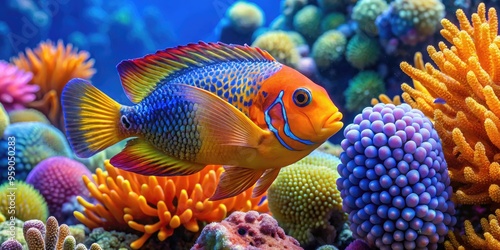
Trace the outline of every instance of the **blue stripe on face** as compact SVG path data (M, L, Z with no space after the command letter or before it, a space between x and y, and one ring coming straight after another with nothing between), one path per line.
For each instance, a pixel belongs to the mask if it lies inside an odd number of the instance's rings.
M264 113L265 115L265 120L268 127L271 132L273 132L276 137L281 144L286 148L290 150L295 150L287 144L284 141L279 134L279 132L272 124L272 119L269 114L269 111L276 105L280 104L283 118L284 122L284 131L285 135L291 139L307 145L311 145L315 143L308 140L301 139L295 135L293 133L290 128L287 116L286 111L282 98L284 94L284 93L283 89L279 94L278 96L272 104L266 109Z

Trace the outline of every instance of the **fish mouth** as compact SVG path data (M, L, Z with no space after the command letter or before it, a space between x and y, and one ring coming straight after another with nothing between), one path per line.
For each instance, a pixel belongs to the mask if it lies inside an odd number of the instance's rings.
M341 112L337 112L327 118L324 123L320 131L320 134L330 137L332 135L338 132L343 126L343 122L341 121L343 117L343 116Z

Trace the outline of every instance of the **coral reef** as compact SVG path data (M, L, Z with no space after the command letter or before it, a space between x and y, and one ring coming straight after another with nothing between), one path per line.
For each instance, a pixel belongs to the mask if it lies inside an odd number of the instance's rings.
M19 109L23 109L27 103L28 103L36 99L35 93L39 90L39 86L28 84L34 75L30 72L26 72L4 61L0 61L0 102L8 112Z
M320 70L327 70L337 62L341 60L345 50L347 40L345 36L340 32L335 30L331 30L322 34L314 43L312 49L312 56Z
M395 37L402 41L404 44L415 45L432 35L436 32L439 23L445 14L445 9L443 3L439 0L396 0L391 2L389 8L377 18L376 23L377 27L382 38L389 39Z
M214 222L204 227L195 245L191 248L192 250L201 249L298 249L302 249L297 241L291 237L286 235L284 231L278 225L277 221L267 214L260 214L256 211L242 212L237 211L232 213L229 217L219 223Z
M341 153L343 150L341 146L340 145L331 143L330 141L326 141L320 146L315 150L323 152L339 157Z
M412 108L407 104L397 105L381 103L364 109L344 131L345 138L341 144L345 152L341 154L341 162L337 170L341 176L336 182L343 199L343 210L349 214L350 227L354 237L365 240L370 246L382 249L411 249L420 248L437 249L438 243L442 243L448 232L456 224L455 207L451 199L452 191L446 163L438 135L431 122L421 111Z
M20 110L16 110L8 112L10 122L11 124L15 123L24 122L40 122L46 124L50 124L50 122L44 114L35 109L24 109Z
M271 186L268 191L268 202L270 210L273 216L288 234L298 240L302 246L313 245L318 245L319 242L329 244L333 244L339 231L346 218L345 214L342 210L342 201L339 192L335 183L339 176L336 170L337 166L340 162L338 158L332 155L318 151L314 151L313 153L299 161L281 170L276 180Z
M361 71L355 76L350 80L349 85L344 94L346 100L346 104L345 106L347 110L357 112L361 111L365 107L369 105L371 99L383 93L386 91L384 81L377 72L373 71Z
M175 229L184 226L188 231L195 232L199 231L198 222L211 222L220 221L233 211L243 211L256 210L262 212L268 212L267 200L261 201L265 195L250 199L253 189L252 187L241 194L231 198L215 201L208 201L217 186L220 175L223 171L223 167L212 165L206 167L198 173L187 176L166 177L144 176L121 170L114 167L107 160L105 164L106 172L98 168L91 181L87 176L82 177L92 197L98 200L96 204L91 203L80 197L77 199L85 208L83 213L75 212L75 217L88 227L92 229L102 227L106 230L113 230L135 232L139 232L143 235L130 245L135 249L140 248L156 232L158 240L163 241L172 235Z
M317 7L313 5L308 5L298 11L294 17L293 22L293 26L296 31L303 35L305 39L311 43L315 41L321 34L321 27L322 11Z
M86 176L91 179L91 172L82 164L69 158L61 156L55 156L46 159L37 164L35 168L30 172L26 179L26 182L33 185L43 196L47 202L50 214L56 218L57 220L65 222L68 218L64 216L62 210L64 204L70 201L72 196L81 196L87 198L89 197L89 193L85 185L82 180L82 176Z
M464 225L465 229L465 235L459 238L451 231L448 235L450 240L445 242L445 249L449 250L458 249L485 249L492 250L500 248L500 236L499 238L500 226L499 222L500 214L500 209L497 209L494 214L489 215L487 219L482 217L480 224L483 230L482 235L477 234L473 225L470 220L466 220Z
M7 150L9 138L15 138L15 154L16 180L24 180L30 171L41 161L52 156L63 156L70 157L72 154L67 141L61 131L52 126L38 122L23 122L9 125L4 132L3 136L0 140L0 166L5 169L7 165L7 156L8 150ZM7 177L8 171L2 171L2 179L0 182L6 181Z
M95 228L89 235L85 240L84 244L88 245L95 243L99 244L103 249L117 249L128 248L130 244L134 241L138 239L138 235L121 232L113 231L107 231L102 228Z
M351 38L347 44L346 52L345 56L347 61L354 67L358 69L363 69L367 67L371 66L375 64L379 58L380 54L380 47L377 40L369 37L363 34L356 34Z
M34 189L33 186L22 181L14 181L10 182L7 182L0 186L0 213L10 218L12 216L23 221L32 220L30 219L46 220L48 216L48 207L44 197L40 194L38 190ZM15 194L11 195L13 191Z
M89 79L94 75L95 71L93 68L94 62L90 57L89 53L85 51L78 52L71 44L65 45L60 41L55 45L50 41L40 43L38 47L33 50L28 48L25 53L20 53L17 58L13 58L12 61L17 67L25 71L33 73L33 77L29 83L40 87L36 95L36 100L26 105L32 108L38 109L48 117L52 124L60 129L64 127L62 116L60 101L60 96L63 88L68 81L73 78L80 78Z
M378 30L376 24L375 26L375 21L378 16L388 9L388 3L384 0L358 0L352 11L351 18L358 23L358 28L367 34L374 36L378 34Z
M292 39L287 32L281 31L269 31L257 37L255 41L252 44L252 46L258 47L268 52L278 61L282 63L291 67L296 68L300 58L299 52L296 48L296 43Z
M477 13L472 15L472 25L467 19L463 11L458 10L457 15L460 25L460 29L445 18L442 22L443 28L440 34L453 45L449 47L443 42L439 42L439 51L433 46L428 47L429 55L436 64L437 68L427 62L424 69L415 68L405 62L401 64L402 70L417 82L414 89L406 83L402 85L404 100L413 107L421 110L426 115L434 120L436 129L442 138L445 156L449 164L450 177L456 193L457 202L463 204L477 204L500 203L500 189L499 158L498 153L500 148L498 127L500 127L499 94L498 75L498 62L495 58L500 58L497 15L495 9L490 9L486 19L486 10L484 4L480 4Z

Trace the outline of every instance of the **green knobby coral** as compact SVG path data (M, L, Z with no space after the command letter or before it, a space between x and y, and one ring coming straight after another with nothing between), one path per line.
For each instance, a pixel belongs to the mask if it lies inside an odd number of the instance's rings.
M296 67L300 58L299 52L297 51L295 42L292 39L287 32L281 31L269 31L257 37L257 38L252 44L252 46L260 48L268 52L278 61L288 66L292 67Z
M359 112L364 108L370 105L371 99L378 96L386 91L384 82L382 78L377 72L371 71L362 71L353 77L349 83L348 87L344 93L346 100L346 109L352 112Z
M14 216L20 220L25 221L33 219L46 220L48 216L48 209L46 201L43 197L33 186L22 181L14 181L11 186L9 182L7 182L0 186L0 213L7 217Z
M117 250L121 249L126 248L128 249L131 243L139 238L137 235L123 232L119 232L114 230L110 231L107 231L102 228L97 228L93 230L85 240L84 244L89 245L95 243L99 244L102 247L107 250Z
M293 20L293 26L296 31L303 35L305 39L311 42L315 41L321 34L321 27L322 11L317 7L313 5L308 5L296 13Z
M11 238L13 238L19 242L22 244L20 245L26 246L26 242L23 235L23 226L24 222L18 219L12 218L13 219L14 220L10 220L11 218L7 218L7 220L1 223L0 224L0 242L4 242Z
M379 58L380 54L380 47L378 43L377 39L369 37L363 34L355 34L349 41L347 45L346 54L346 60L354 67L358 69L363 69L367 67L371 66L375 64Z
M384 0L360 0L355 5L352 12L351 17L354 20L358 23L358 28L368 34L373 35L378 35L378 30L376 24L375 26L375 21L378 16L388 8L388 3Z
M340 230L347 217L342 210L342 202L340 194L336 186L336 181L339 176L337 170L337 166L340 162L340 159L332 155L319 151L315 151L296 163L282 169L277 178L268 191L268 203L273 216L283 228L287 234L298 240L302 246L311 244L318 241L331 244L335 241L337 230Z
M325 70L331 67L335 63L341 60L343 55L345 51L346 43L346 37L341 32L334 30L330 30L321 35L316 41L313 46L312 51L312 56L320 70Z
M343 14L339 12L334 12L325 16L321 22L321 28L322 32L326 32L326 31L335 29L341 25L346 22L346 16Z

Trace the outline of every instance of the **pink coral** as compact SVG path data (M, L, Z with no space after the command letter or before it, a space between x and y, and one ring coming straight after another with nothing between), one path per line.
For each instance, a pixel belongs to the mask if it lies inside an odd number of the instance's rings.
M265 249L302 249L298 241L291 237L286 235L283 229L279 227L277 221L268 214L260 214L255 211L250 211L246 213L242 212L234 212L228 217L220 223L215 222L208 225L204 228L196 243L190 250L212 249L216 246L222 249L246 249L250 250Z
M26 72L4 61L0 61L0 103L3 105L7 112L14 110L20 109L24 108L25 104L32 101L36 99L35 93L39 90L39 86L29 84L33 76L33 74L29 72Z
M84 175L91 179L91 172L82 164L69 158L61 156L54 156L46 159L37 164L35 168L30 172L26 180L26 182L34 186L44 197L49 207L49 212L60 221L66 220L63 215L62 210L62 205L71 201L72 197L76 196L89 197L89 193L82 179Z

